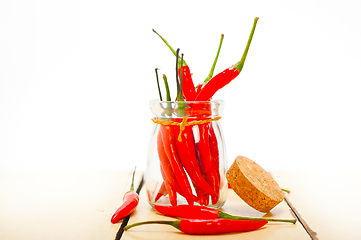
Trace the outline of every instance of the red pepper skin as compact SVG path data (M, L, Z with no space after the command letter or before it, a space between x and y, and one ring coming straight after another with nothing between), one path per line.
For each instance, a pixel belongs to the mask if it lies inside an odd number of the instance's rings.
M167 190L165 186L165 181L163 181L160 188L159 189L156 197L155 198L155 202L157 202L160 198L161 197L167 194ZM164 176L163 175L163 170L164 172L163 168L161 171L162 171L163 180L166 177Z
M182 141L175 140L176 144L177 151L179 155L181 162L183 166L186 170L190 178L197 187L202 191L210 195L215 195L215 193L211 187L206 181L203 177L198 164L195 149L194 143L193 134L191 130L192 126L186 126L184 130L183 130L181 134L182 138ZM179 126L174 127L175 136L178 136L180 132Z
M111 219L111 223L116 223L123 219L130 214L135 210L139 202L139 196L136 192L132 191L127 191L123 198L123 203L116 211L113 215Z
M167 155L165 151L164 144L163 142L161 133L159 131L157 138L157 142L158 154L160 161L161 167L161 171L165 172L164 173L165 179L163 178L164 182L166 180L171 186L175 191L182 195L182 193L175 176L173 171L169 160ZM164 127L161 124L160 128Z
M209 123L209 143L211 155L212 163L215 173L216 179L217 177L216 182L218 182L219 184L217 184L218 188L220 187L220 180L219 163L219 156L218 143L217 138L214 131L212 123ZM216 204L218 200L217 198L212 196L212 203L215 204Z
M205 201L204 200L205 196L204 192L199 189L195 184L194 186L197 196L196 202L200 204L201 205L205 205Z
M256 230L262 227L268 223L267 221L254 221L240 220L218 219L181 219L179 222L179 229L183 232L187 234L198 235L212 235L229 233L242 232L246 232Z
M158 212L164 215L171 217L179 218L200 219L215 219L219 217L218 212L218 210L202 206L192 205L194 206L184 205L179 205L175 207L167 206L157 206L156 204L155 208Z
M220 184L218 179L217 176L216 170L213 163L212 163L210 150L209 141L209 125L207 124L202 124L198 125L199 130L200 138L198 145L200 155L204 170L204 174L207 181L214 191L216 195L213 195L213 202L216 201L214 204L218 201L219 195L219 188Z
M236 66L231 66L222 72L213 77L208 83L204 85L198 94L195 99L195 101L206 101L212 98L215 93L220 89L227 85L228 84L239 75L240 72L234 67Z
M168 181L166 177L162 166L161 167L161 172L164 180L164 184L167 192L168 192L169 198L169 200L172 206L176 206L177 204L177 194L176 192L172 187Z
M173 128L174 127L170 126L161 125L160 132L161 133L164 146L164 149L172 167L175 176L183 194L183 195L186 199L189 205L193 205L193 201L194 201L191 187L186 174L184 170L176 150L175 141L175 137L174 133Z
M182 77L183 85L182 91L186 101L192 101L195 99L196 95L196 91L193 82L190 70L188 65L183 65L183 72L181 72L181 68L178 68L179 75L180 77L182 73L183 75Z
M256 230L268 223L267 221L256 221L240 220L218 219L187 219L185 218L180 220L174 221L164 221L160 220L156 221L148 221L135 223L124 227L124 230L127 230L133 227L142 225L147 224L165 224L170 225L178 229L187 234L196 235L212 235L229 233L244 232Z

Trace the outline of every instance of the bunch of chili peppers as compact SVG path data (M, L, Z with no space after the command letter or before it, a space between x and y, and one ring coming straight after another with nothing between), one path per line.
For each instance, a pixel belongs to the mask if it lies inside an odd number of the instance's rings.
M219 152L217 138L211 122L197 125L200 140L196 143L194 138L193 131L194 126L186 126L182 133L179 126L167 125L160 125L157 140L157 147L160 164L160 168L163 179L163 182L154 201L157 201L163 196L168 194L171 205L176 207L177 203L177 196L180 195L184 197L189 205L193 205L195 201L204 206L218 203L221 187L221 183L219 167ZM242 69L253 37L258 18L255 18L246 48L240 61L213 77L213 73L218 57L223 40L223 33L222 35L217 54L209 75L204 82L196 87L193 82L189 66L184 60L182 54L179 60L179 49L176 51L170 46L166 40L153 30L166 44L176 57L177 100L179 104L177 111L178 117L195 115L198 120L210 118L211 114L210 104L206 104L198 109L185 102L182 106L182 102L198 101L209 102L217 91L225 86L238 76ZM167 79L167 77L163 75L167 93L166 101L171 101ZM161 102L163 100L160 91L157 68L156 70L158 88ZM167 108L164 113L170 116L173 113L167 113ZM174 118L173 121L181 121L180 118ZM176 137L180 134L181 140Z

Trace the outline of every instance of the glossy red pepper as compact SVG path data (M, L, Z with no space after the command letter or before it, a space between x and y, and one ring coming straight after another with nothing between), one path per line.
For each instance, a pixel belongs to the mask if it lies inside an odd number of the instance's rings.
M167 194L167 190L165 186L165 181L163 180L163 181L160 188L159 189L154 201L157 202L160 198L161 197ZM162 173L163 179L166 178L165 174L163 177L163 171L165 170L161 169Z
M195 185L202 191L210 195L215 195L215 193L211 187L203 177L198 164L196 156L193 135L192 130L192 126L186 126L182 133L181 132L182 141L176 140L176 148L180 158L182 164L184 168L187 172L190 178ZM178 136L180 132L180 128L178 126L174 126L174 130L175 136Z
M156 211L164 215L171 217L179 218L198 219L209 219L222 218L236 220L262 221L268 221L281 222L294 223L298 220L294 219L280 219L258 218L254 218L238 216L231 215L221 211L207 207L194 205L195 206L183 205L179 205L175 207L167 206L155 206Z
M183 72L181 72L181 68L179 67L178 69L179 75L183 74L182 77L183 86L182 87L182 91L186 101L194 101L196 94L195 86L194 86L190 70L188 64L187 66L183 60L184 63L183 68Z
M195 101L204 101L208 100L213 97L213 96L217 91L225 86L238 76L242 69L247 56L248 52L253 36L258 19L259 18L255 18L252 30L249 37L246 48L243 54L242 59L233 66L230 67L215 76L211 79L210 78L209 82L204 85L197 95L195 99Z
M185 61L183 59L183 85L182 89L183 93L184 96L187 101L193 101L195 98L196 97L195 88L192 78L191 73L189 67ZM177 55L176 52L164 38L153 29L153 33L154 31L162 40L165 43L175 56ZM178 64L178 74L181 75L181 64Z
M176 206L177 204L177 194L176 192L172 187L168 181L166 177L162 166L161 167L161 173L164 180L165 178L164 183L165 187L167 192L168 192L169 198L169 200L172 206Z
M126 226L123 230L127 230L135 226L147 224L165 224L170 225L174 227L187 234L198 235L212 235L229 233L244 232L256 230L262 227L268 223L267 221L252 221L240 220L218 219L182 219L175 221L149 221L136 223Z
M206 124L202 124L198 125L199 131L199 136L200 138L198 143L198 147L204 171L204 174L207 181L212 188L215 193L213 197L212 203L214 204L218 201L219 195L219 191L220 183L218 178L217 177L216 169L213 163L212 164L209 142L209 126L207 122Z
M173 171L169 160L167 155L165 151L164 143L163 142L161 133L159 131L157 138L157 145L159 160L160 160L161 170L162 171L164 172L165 179L163 179L164 181L166 180L172 187L175 191L181 194L182 194L182 192L179 186L175 175ZM160 125L160 129L161 128L164 126Z
M212 123L209 123L209 128L208 126L209 132L209 144L211 156L211 159L214 170L215 175L217 179L215 180L219 183L218 188L220 188L221 180L219 166L219 156L218 143L217 138L214 131ZM215 204L219 200L215 197L212 197L212 203Z
M175 142L175 138L174 131L172 126L168 126L162 125L160 127L160 132L164 146L164 149L169 160L175 176L183 194L183 195L186 199L188 203L188 204L193 205L193 201L194 201L191 187L186 174L180 161L178 154L176 150Z
M112 216L111 221L111 223L116 223L123 219L130 214L133 213L137 206L139 202L139 196L134 190L134 181L135 169L133 173L132 183L129 191L126 192L123 198L123 203L115 212Z

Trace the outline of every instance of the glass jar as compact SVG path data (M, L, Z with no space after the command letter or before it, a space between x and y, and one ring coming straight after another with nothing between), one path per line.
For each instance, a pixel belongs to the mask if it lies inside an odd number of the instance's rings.
M224 140L219 121L221 113L224 107L224 101L220 100L204 101L174 102L168 101L150 100L150 108L155 116L152 120L155 123L152 132L148 152L147 166L145 176L145 180L148 202L153 207L156 205L177 205L190 204L201 205L215 208L219 208L223 206L226 200L228 185L225 177L226 167L226 152Z

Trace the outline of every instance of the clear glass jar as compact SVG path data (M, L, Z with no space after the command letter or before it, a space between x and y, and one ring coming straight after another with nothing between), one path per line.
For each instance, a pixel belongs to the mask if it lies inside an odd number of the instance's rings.
M154 125L150 141L148 152L147 166L145 176L145 180L148 202L153 207L156 205L174 205L191 204L202 205L214 208L219 208L223 206L226 200L228 185L225 177L226 167L226 153L225 144L219 121L220 115L224 108L224 101L220 100L183 102L178 102L150 100L150 108L155 116L153 119Z

